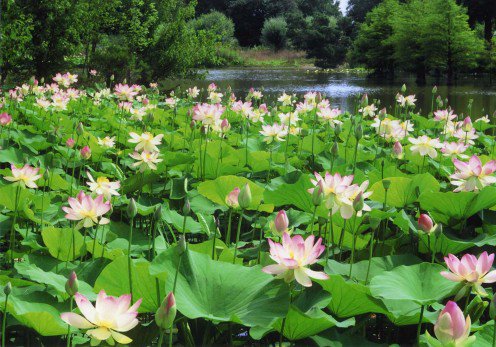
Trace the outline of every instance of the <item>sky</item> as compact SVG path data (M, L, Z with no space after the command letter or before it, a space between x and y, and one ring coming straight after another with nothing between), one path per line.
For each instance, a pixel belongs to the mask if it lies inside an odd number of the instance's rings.
M344 14L346 12L346 8L348 3L348 0L340 0L340 8L342 13Z

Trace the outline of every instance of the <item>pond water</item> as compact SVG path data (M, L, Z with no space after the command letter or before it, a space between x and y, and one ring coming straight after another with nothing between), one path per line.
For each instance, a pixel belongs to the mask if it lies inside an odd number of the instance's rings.
M187 86L193 83L199 86L204 87L213 82L222 87L230 86L235 94L239 97L244 96L250 87L262 90L269 103L274 101L276 96L283 92L301 95L309 91L321 92L331 99L333 105L344 110L352 110L358 97L364 93L369 94L369 100L381 99L381 106L389 107L394 104L394 98L404 82L408 88L406 94L415 94L418 100L417 104L419 109L429 112L431 108L431 91L435 81L425 86L417 86L412 77L403 77L393 81L381 80L368 78L364 75L341 74L335 73L320 73L299 69L252 69L234 68L232 69L216 69L208 71L204 80L192 81L183 81L182 85ZM437 92L444 98L448 98L449 103L458 114L467 113L468 100L473 99L472 114L475 118L482 114L492 114L496 109L496 85L491 86L488 79L470 77L458 80L455 86L440 85Z

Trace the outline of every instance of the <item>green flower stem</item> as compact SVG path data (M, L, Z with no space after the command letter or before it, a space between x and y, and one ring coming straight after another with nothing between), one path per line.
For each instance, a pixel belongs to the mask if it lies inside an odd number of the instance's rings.
M313 234L314 229L314 225L315 221L316 211L318 206L315 206L313 212L312 217L310 223L311 223L311 227L310 234Z
M133 228L134 218L131 218L130 223L129 239L128 248L128 272L129 286L131 298L131 302L133 302L133 294L132 277L131 250L132 240Z
M317 121L317 111L315 108L314 113L312 128L312 136L311 149L312 165L316 164L315 163L314 147L315 139L315 129Z
M345 219L344 221L343 228L342 228L339 240L340 257L339 255L340 261L342 256L342 251L341 253L343 243L345 230L346 228L347 220Z
M225 239L226 246L230 244L231 234L232 220L232 216L233 210L231 209L229 209L228 222L228 227Z
M282 321L280 334L279 341L279 347L282 347L284 336L284 332L286 320L286 317L284 317ZM289 306L291 306L293 299L292 290L293 292L294 282L291 282L289 285L290 298L289 302Z
M239 214L239 219L237 228L236 239L234 254L232 263L234 264L236 259L238 247L239 240L240 238L241 228L243 217L243 211L241 210Z
M74 153L71 155L69 163L72 163L72 169L70 187L70 191L69 195L72 196L73 190L73 184L75 173L75 163L74 163L77 151L77 147L79 143L79 135L76 135L76 139L74 147L73 146Z
M354 266L354 260L356 243L357 233L355 229L356 219L356 213L353 218L352 233L353 240L352 247L352 251L350 261L350 265L349 276L351 279L353 264Z
M67 334L67 347L70 347L72 345L71 342L71 333L70 331L71 327L72 326L68 325ZM69 299L70 303L70 311L68 312L72 312L73 310L73 297L72 295Z
M6 294L5 298L3 315L2 322L2 347L5 347L6 345L6 330L7 312L7 307L9 294Z
M419 343L421 331L422 324L423 318L424 313L425 305L422 305L421 308L420 312L420 316L417 328L417 343Z
M249 133L248 124L248 120L246 117L245 128L246 137L245 146L245 166L248 166L248 147Z
M352 172L353 176L355 174L356 166L357 155L358 149L359 141L357 138L356 141L354 152L353 163L353 168Z
M11 265L13 268L14 262L14 256L13 256L15 245L15 227L17 219L18 213L19 198L21 186L20 183L17 185L15 199L14 212L14 216L11 228L10 235L10 241L9 245L10 247Z
M162 346L163 342L164 335L165 331L162 329L160 329L160 334L157 346L160 347Z
M373 250L375 234L375 229L373 229L370 241L369 252L369 258L367 270L365 281L365 284L367 284L369 276L371 264L371 260L373 256Z
M208 136L210 127L208 126L206 130L205 137L205 145L203 159L203 175L202 177L204 181L206 177L206 158L207 154Z

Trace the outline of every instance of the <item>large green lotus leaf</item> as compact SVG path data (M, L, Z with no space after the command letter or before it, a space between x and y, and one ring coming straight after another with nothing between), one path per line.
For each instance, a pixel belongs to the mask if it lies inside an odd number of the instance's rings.
M389 300L403 300L417 303L419 305L428 305L449 296L458 284L448 280L441 276L440 272L445 270L443 266L436 264L424 263L408 266L399 266L390 271L385 272L372 278L370 285L371 294L385 302Z
M306 338L317 334L335 326L342 328L346 328L355 324L355 319L353 318L340 322L335 319L321 310L314 310L313 312L305 314L293 306L292 305L288 313L284 327L283 335L290 340L297 340ZM273 325L276 331L281 332L282 326L282 319Z
M378 275L402 265L412 265L421 263L421 259L413 255L406 254L404 255L397 255L381 257L373 257L371 260L368 281L377 275ZM357 281L366 282L369 260L364 260L354 264L352 268L352 273L351 277ZM326 272L330 274L339 274L343 276L349 276L350 264L344 264L333 260L329 260L326 267Z
M153 172L146 172L142 173L137 173L131 176L122 182L122 186L121 189L123 194L127 194L132 192L137 191L145 186L158 180L160 176Z
M436 253L440 253L444 255L452 254L456 254L475 246L480 247L489 245L492 246L496 246L496 235L481 234L472 239L462 239L454 235L444 232L437 235L431 235L430 248L431 250L435 250ZM419 233L419 236L423 242L418 243L420 252L424 253L428 253L428 235L424 233Z
M69 295L66 293L65 286L68 278L53 272L47 272L41 269L34 264L30 264L26 262L20 262L15 264L15 268L19 274L28 279L38 283L46 285L50 288L55 290L55 294L60 295L62 298L67 299ZM83 281L79 281L79 292L87 297L91 300L96 298L90 285Z
M16 148L12 147L10 147L6 149L2 149L0 152L0 163L19 164L24 163L24 158L25 154L20 150Z
M436 222L451 225L455 225L461 220L469 217L484 209L488 209L496 205L496 187L486 187L479 192L460 192L456 193L452 192L443 192L425 193L421 195L419 199L422 209L426 210L432 215Z
M387 313L387 310L379 299L372 297L369 288L361 284L345 280L341 275L330 275L329 280L322 280L316 281L321 285L323 289L331 294L332 298L328 306L332 313L339 317L343 318L371 312L380 313Z
M276 205L274 206L292 205L306 212L313 212L314 206L312 203L312 199L311 195L307 190L313 186L308 175L300 175L299 179L293 183L288 183L284 182L273 189L266 189L264 193L264 202Z
M198 192L202 195L214 202L220 205L227 206L226 201L225 202L227 196L233 189L237 187L241 189L247 184L249 185L252 196L252 201L250 205L247 209L250 210L257 210L269 212L272 212L273 206L266 204L260 204L264 196L264 188L243 177L230 175L228 176L221 176L214 180L202 182L198 187Z
M493 337L494 325L494 321L490 321L486 324L485 324L483 328L475 333L476 340L474 346L479 347L493 347Z
M53 257L63 261L74 261L74 256L77 258L81 255L84 250L83 243L83 237L79 231L68 228L61 228L50 227L42 229L42 235L43 241L47 247L50 253ZM72 241L74 236L74 242ZM75 247L72 247L74 243Z
M39 292L34 292L13 288L12 292L8 297L7 312L23 325L33 329L42 336L53 336L62 335L67 333L67 324L61 320L60 315L61 311L56 308L57 302L47 294ZM0 291L0 302L5 303L5 296L3 288ZM4 311L4 306L2 303L0 310Z
M17 190L17 184L9 184L0 187L0 206L4 206L13 212L15 210L15 206ZM30 190L25 188L21 188L19 192L18 201L18 210L21 210L33 199L34 195Z
M150 275L150 263L144 259L132 260L133 302L141 298L143 300L138 312L155 312L166 294L164 290L164 282ZM127 256L121 256L114 260L108 265L103 270L98 277L94 286L95 291L105 290L108 295L118 296L130 293L128 274L128 260Z
M252 327L253 326L270 327L277 319L283 317L288 313L289 295L288 285L282 281L262 272L260 266L248 267L212 260L209 256L187 250L182 256L177 279L177 285L175 293L178 310L187 317L192 319L201 317L209 320L225 322L230 321ZM174 279L180 258L177 247L171 247L156 258L150 268L150 273L161 278L167 273L166 287L167 292L172 290Z
M388 190L386 205L401 208L417 200L417 189L419 193L432 192L438 192L440 188L439 182L431 175L427 173L424 174L416 175L412 178L404 177L391 177L384 180L390 180L390 187ZM383 180L382 180L375 183L370 189L373 193L369 199L384 203L385 199L385 190L383 184Z

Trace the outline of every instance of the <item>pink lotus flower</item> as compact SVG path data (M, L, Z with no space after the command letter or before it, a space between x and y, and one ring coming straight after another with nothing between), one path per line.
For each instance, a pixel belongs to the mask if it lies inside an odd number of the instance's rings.
M134 167L138 167L141 173L148 169L152 170L156 170L157 168L156 164L161 162L164 160L159 158L159 152L153 152L143 151L140 153L136 151L128 155L137 161L130 166Z
M225 109L221 104L208 104L205 103L201 104L197 104L193 109L193 120L197 121L201 121L204 126L208 126L215 125L216 121L220 119Z
M469 338L471 326L471 320L469 315L465 318L462 311L454 301L449 301L439 315L434 327L434 333L439 342L441 342L442 346L469 346L468 340L472 340L476 337L471 337Z
M89 71L89 74L92 76L96 76L97 74L97 70L93 69Z
M148 132L143 133L140 135L134 132L130 132L129 134L131 138L127 141L130 143L135 143L136 145L134 149L136 152L141 150L149 152L156 152L160 149L156 146L161 145L161 141L165 134L160 134L156 136Z
M399 141L396 141L393 146L393 153L396 158L401 159L402 159L404 155L403 152L403 147Z
M130 86L126 84L117 84L114 89L115 93L119 100L128 101L132 101L137 94L138 96L138 90L137 92L135 86Z
M457 156L461 158L468 158L468 156L463 154L468 148L468 145L467 145L462 142L445 142L442 147L441 150L442 154L443 152L443 156Z
M456 169L455 173L450 176L452 184L458 187L453 192L466 191L477 191L491 184L496 183L496 177L491 175L496 171L496 161L492 160L483 165L479 157L473 155L468 162L463 162L455 158L453 160Z
M226 197L226 204L230 207L235 209L239 207L238 196L239 198L240 189L239 187L235 187Z
M111 296L107 296L103 289L98 294L95 306L94 307L85 296L79 293L74 294L75 301L82 315L71 312L66 312L61 314L61 319L68 324L79 329L87 329L86 334L92 338L92 345L98 344L102 341L106 340L112 346L115 341L121 344L128 344L132 342L130 338L120 333L126 332L137 326L139 322L137 318L138 312L142 299L139 299L135 304L131 306L131 295L129 294L118 297Z
M463 121L461 128L464 132L468 132L472 130L473 128L472 122L470 117L466 117Z
M439 110L434 112L434 120L437 121L451 121L457 117L457 115L453 113L453 110L449 110L445 109L447 110Z
M347 176L342 176L338 173L333 174L326 172L324 178L320 174L316 172L314 173L316 180L311 179L311 183L316 187L319 186L324 194L324 198L326 203L326 208L330 209L333 208L335 203L339 198L352 183L354 177L353 175ZM308 189L309 194L313 194L314 188Z
M270 238L268 241L270 246L270 257L278 264L268 265L262 269L265 273L277 275L277 278L282 278L288 283L296 279L297 282L306 287L312 286L311 278L326 280L330 277L323 272L319 272L311 270L306 266L316 263L319 257L325 249L320 237L314 245L314 235L310 235L305 241L301 235L295 235L292 239L288 233L283 233L282 240L282 244L273 242Z
M90 158L91 156L91 150L89 146L85 146L81 149L80 153L82 158L86 160Z
M110 202L104 202L104 196L100 195L93 199L82 191L80 191L76 198L69 197L68 202L71 207L62 207L62 211L66 212L65 218L70 220L79 221L77 228L86 227L86 228L91 227L96 224L108 224L110 221L102 216L112 209Z
M420 154L422 157L427 155L432 158L437 158L437 149L442 147L442 146L437 138L432 139L425 135L415 138L410 137L408 140L413 144L410 148L411 152Z
M478 258L470 254L465 254L460 260L455 256L451 254L444 258L447 265L450 271L442 271L440 274L449 280L456 282L462 282L469 286L474 286L477 293L485 294L485 290L480 286L484 283L492 283L496 282L496 270L490 271L494 260L494 254L487 255L489 254L487 252L483 252Z
M188 88L187 93L188 97L194 99L199 96L200 90L195 86L191 88Z
M3 178L6 180L12 182L19 182L27 187L32 188L37 188L35 181L42 177L39 174L38 176L39 168L35 168L30 166L31 165L26 164L21 168L17 168L13 163L11 165L12 176L7 176Z
M12 117L9 114L5 113L1 113L0 116L0 125L3 126L9 125L12 121Z
M284 137L288 134L287 127L281 124L275 123L271 125L263 125L261 131L259 131L264 137L263 141L267 143L268 144L272 143L274 141L278 142L285 141Z
M209 84L207 88L208 92L212 92L217 90L217 85L214 83L210 83L212 84Z

